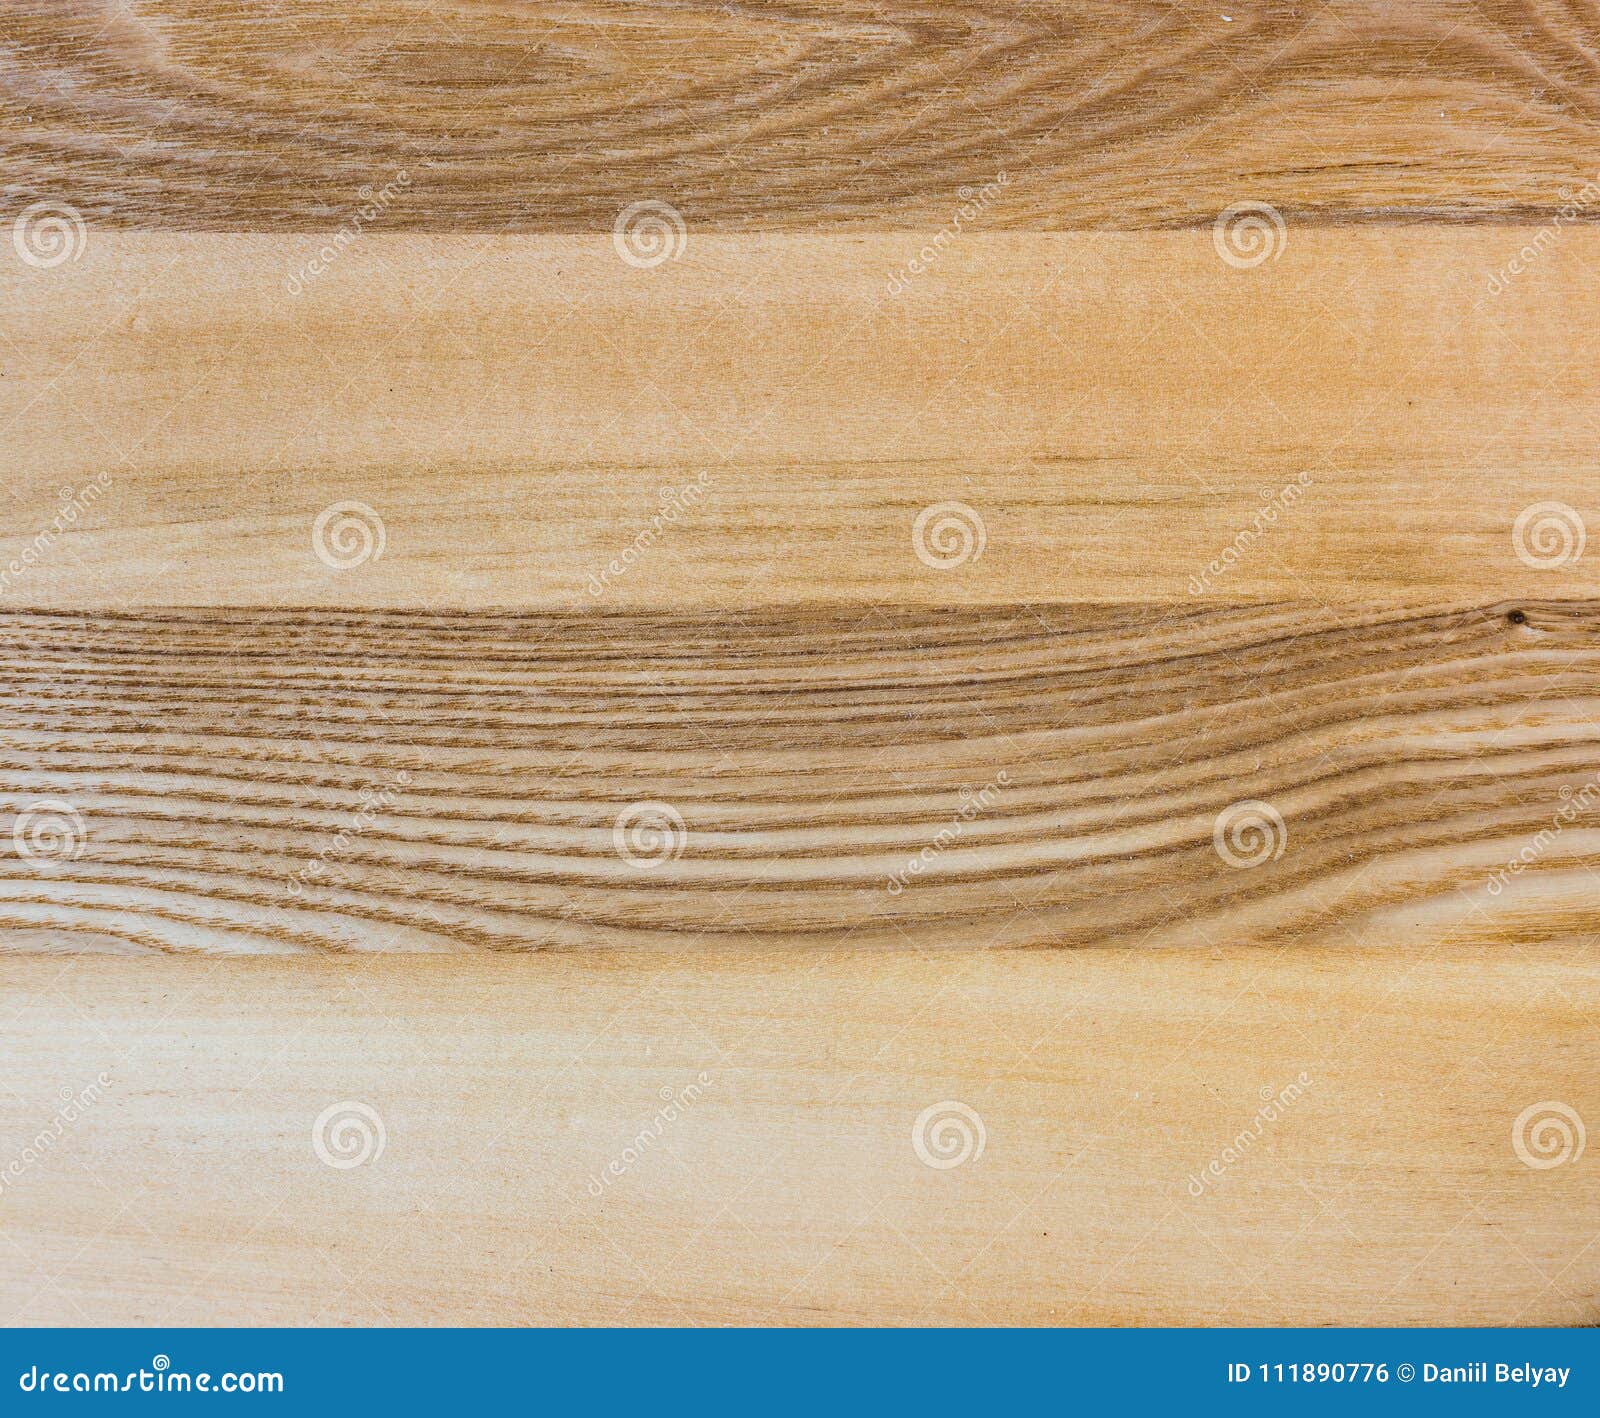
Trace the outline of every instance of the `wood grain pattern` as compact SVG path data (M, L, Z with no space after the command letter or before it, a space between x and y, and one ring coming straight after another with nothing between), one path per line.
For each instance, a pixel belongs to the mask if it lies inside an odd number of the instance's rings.
M1221 261L1209 234L963 236L897 296L888 282L922 246L918 237L693 239L680 259L646 271L627 266L605 238L362 238L295 297L284 289L317 240L92 235L80 261L45 270L0 261L0 472L14 495L1 501L0 604L81 610L169 604L701 610L832 601L842 605L1303 599L1337 604L1600 595L1600 556L1530 564L1517 555L1516 522L1528 506L1555 501L1600 527L1600 387L1591 375L1600 323L1600 233L1568 226L1547 242L1523 229L1292 232L1277 261L1243 271ZM336 571L312 554L317 515L350 499L372 508L386 531L382 557ZM980 559L942 570L915 555L916 517L947 500L969 505L986 531ZM1488 286L1524 248L1533 255L1498 296Z
M1518 940L1542 924L1592 930L1600 829L1595 713L1600 694L1600 613L1593 603L1532 602L1462 610L1334 614L1298 606L1182 613L1111 607L648 618L196 611L74 619L40 613L5 616L0 920L3 947L215 952L523 950L547 946L1201 944L1399 931L1425 940L1441 921L1476 921L1487 934Z
M0 1169L102 1073L108 1083L31 1165L4 1180L0 1320L25 1324L1022 1323L1595 1324L1600 1268L1592 1128L1600 1109L1595 1053L1600 971L1592 937L1487 946L1448 928L1409 956L1390 947L1186 952L734 953L349 962L8 960L0 979L8 1064L0 1101ZM1525 1108L1558 1099L1590 1120L1589 1150L1562 1166L1534 1170L1518 1159L1512 1132ZM313 1149L317 1118L336 1103L363 1103L383 1126L384 1150L351 1137L350 1169L325 1167ZM920 1162L912 1136L925 1109L957 1101L983 1125L983 1151L952 1138L944 1170ZM666 1104L706 1078L654 1136Z
M259 11L211 0L9 0L0 19L0 1038L0 1323L1595 1323L1600 1030L1600 500L1600 13L1564 0L1246 0L1220 9L1140 0L731 0L286 0Z
M1600 96L1593 56L1600 34L1592 8L1553 0L1338 0L1326 5L1254 0L1218 7L1080 0L875 5L752 0L614 6L462 0L286 0L266 21L220 0L13 0L0 17L0 160L9 197L69 201L96 225L196 229L336 228L369 191L405 171L414 183L384 218L399 229L608 231L620 208L641 198L671 201L694 227L943 226L967 189L1008 170L1015 182L990 219L1009 228L1207 224L1220 208L1249 197L1309 219L1543 217L1561 205L1560 190L1600 171Z

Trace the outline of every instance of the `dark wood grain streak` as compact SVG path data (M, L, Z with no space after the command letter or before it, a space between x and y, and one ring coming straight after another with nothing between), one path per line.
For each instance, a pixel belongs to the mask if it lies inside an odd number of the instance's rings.
M1269 201L1297 220L1543 218L1600 168L1600 25L1591 7L1546 0L1416 0L1409 4L1244 0L1223 7L1108 0L961 0L884 6L804 0L682 0L621 6L468 0L289 0L263 12L213 0L18 0L0 12L0 160L8 199L68 201L95 225L172 229L311 229L340 226L368 190L406 170L414 183L380 220L388 229L608 231L620 208L639 199L671 201L692 227L944 226L961 197L1005 171L1013 180L982 221L1013 228L1190 226L1241 199Z
M1296 606L1165 612L1149 607L1015 607L997 610L594 616L191 610L135 615L7 614L0 724L0 922L5 947L186 951L392 951L703 944L1032 945L1283 940L1333 926L1358 936L1392 908L1464 914L1515 936L1519 911L1552 912L1571 928L1598 920L1600 609L1594 602L1517 603L1487 607L1333 613ZM1267 804L1282 820L1258 865L1231 865L1216 836L1239 802ZM1262 839L1246 835L1235 855L1255 856ZM1529 847L1528 865L1495 874Z

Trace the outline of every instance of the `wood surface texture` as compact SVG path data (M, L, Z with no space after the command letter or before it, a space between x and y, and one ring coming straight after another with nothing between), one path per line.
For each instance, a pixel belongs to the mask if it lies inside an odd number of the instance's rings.
M1388 943L1274 950L605 955L349 961L10 959L0 975L0 1013L13 1054L0 1095L0 1132L21 1141L88 1087L94 1099L2 1192L0 1317L23 1323L1050 1323L1595 1323L1600 1215L1590 1158L1538 1169L1519 1160L1516 1124L1529 1107L1558 1098L1591 1120L1600 1112L1600 962L1581 938L1485 942L1468 929L1407 956ZM331 1108L354 1125L344 1138L317 1125Z
M0 778L0 1323L1600 1324L1600 1196L1586 1130L1600 1120L1600 552L1600 9L1568 0L914 3L431 0L8 0L0 16Z
M0 947L212 953L524 950L546 947L765 945L953 946L1272 942L1326 934L1355 939L1373 918L1424 944L1447 921L1514 939L1535 919L1576 927L1591 917L1600 853L1600 609L1561 601L1453 610L1338 614L1304 606L1184 612L1087 606L911 613L571 617L198 611L75 619L40 613L6 616L0 823L12 840L0 863Z
M1600 169L1599 23L1590 6L1559 0L1336 0L1330 4L1243 0L1225 7L1129 0L978 0L894 6L752 0L619 6L454 0L280 0L266 15L220 0L11 0L0 19L0 160L10 193L69 201L96 225L192 229L336 228L364 191L410 176L388 219L411 229L600 231L637 199L670 201L693 227L935 226L1002 170L1012 179L991 220L1013 228L1199 225L1243 197L1311 218L1540 218Z
M293 238L90 234L80 260L45 270L0 262L0 466L14 496L0 524L0 573L47 532L50 550L0 578L0 607L207 605L698 610L786 604L931 605L1052 601L1399 602L1600 595L1600 556L1517 555L1522 511L1554 502L1591 521L1600 513L1599 232L1568 225L1547 242L1522 228L1291 230L1275 261L1240 270L1219 259L1211 233L964 235L898 295L888 285L920 248L915 236L692 238L678 259L644 270L621 261L609 238L361 238L295 297L284 289L318 244ZM313 555L317 517L354 501L384 533L380 554L335 567ZM968 559L916 556L918 514L956 501L983 530ZM1498 295L1489 286L1533 239L1539 247Z

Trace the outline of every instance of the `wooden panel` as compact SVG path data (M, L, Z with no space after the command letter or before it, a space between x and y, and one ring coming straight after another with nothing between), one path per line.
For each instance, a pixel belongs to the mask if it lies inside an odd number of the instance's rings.
M703 239L656 269L629 267L603 238L363 238L294 296L284 288L317 247L316 239L92 236L81 260L50 269L0 262L0 469L13 493L0 514L0 600L14 606L307 605L485 608L685 608L807 603L886 604L1312 599L1331 602L1600 595L1600 560L1581 541L1600 511L1600 392L1588 343L1600 325L1600 232L1567 228L1548 241L1521 229L1293 232L1277 260L1246 270L1221 260L1209 234L965 236L896 295L889 284L921 248L917 237ZM318 516L334 508L331 539L353 512L375 538L316 551Z
M463 0L281 0L266 18L221 0L10 0L0 18L0 155L10 196L72 202L95 224L231 229L332 228L355 218L364 194L410 179L379 219L395 228L609 230L619 210L641 199L672 202L691 226L944 225L970 190L1006 172L1013 181L982 219L1010 227L1166 225L1203 222L1242 197L1272 202L1292 216L1477 218L1547 215L1600 167L1600 97L1592 56L1600 37L1591 8L1548 0L1342 0L1311 6L1276 0L1198 7L1139 0L975 0L938 4L750 0L619 6Z
M136 949L177 952L522 950L542 946L1147 944L1273 941L1380 919L1422 942L1444 921L1469 920L1518 940L1532 919L1592 927L1599 799L1600 613L1594 603L1534 602L1455 611L1340 614L1297 607L1183 613L1108 607L934 613L641 618L186 612L157 617L4 617L0 790L0 948Z
M0 1321L28 1323L1313 1323L1589 1323L1600 1319L1600 1198L1568 1117L1600 1119L1600 969L1592 939L1487 949L1444 931L1421 953L1381 946L1271 951L639 956L549 955L490 961L7 961L0 984L8 1054L0 1117L2 1201ZM52 1134L29 1162L22 1153L41 1128Z
M1595 8L1540 0L910 3L287 0L260 14L214 0L15 0L0 11L0 486L0 1322L1596 1323L1600 1222L1583 1128L1600 1116L1600 561L1586 543L1600 511L1600 125Z

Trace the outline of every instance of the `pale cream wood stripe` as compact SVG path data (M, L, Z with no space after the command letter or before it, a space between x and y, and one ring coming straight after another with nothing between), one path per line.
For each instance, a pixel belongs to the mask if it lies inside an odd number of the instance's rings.
M81 259L47 270L0 262L0 477L0 601L85 609L167 604L663 609L834 602L851 605L1292 599L1333 602L1594 595L1600 555L1562 558L1561 535L1600 517L1600 386L1592 376L1600 317L1600 231L1567 227L1291 229L1276 257L1250 270L1225 264L1208 233L961 235L895 295L890 282L924 244L911 235L691 237L681 257L649 270L627 265L607 238L361 235L295 296L286 290L323 237L129 235L91 229ZM318 514L349 501L370 507L383 524L382 557L337 571L313 553ZM982 553L956 566L962 543L930 529L932 558L916 555L918 513L953 501L982 523Z
M1408 945L1376 935L1304 949L986 955L707 953L694 958L557 955L494 960L333 962L10 960L0 978L7 1086L0 1093L0 1166L92 1085L50 1146L5 1179L0 1318L12 1323L1457 1323L1594 1324L1600 1268L1594 1177L1600 975L1591 937L1519 945L1484 937L1469 923ZM382 1155L342 1171L318 1160L316 1120L338 1104L370 1107L383 1127ZM323 1130L330 1156L357 1159L379 1124L344 1107L351 1131ZM1588 1121L1586 1151L1537 1126L1564 1107ZM912 1133L926 1109L960 1124L925 1136L939 1169L919 1161Z

